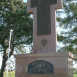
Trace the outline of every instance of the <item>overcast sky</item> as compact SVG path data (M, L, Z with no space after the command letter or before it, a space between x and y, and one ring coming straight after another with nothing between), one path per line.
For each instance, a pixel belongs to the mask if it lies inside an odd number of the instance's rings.
M25 2L28 0L23 0Z

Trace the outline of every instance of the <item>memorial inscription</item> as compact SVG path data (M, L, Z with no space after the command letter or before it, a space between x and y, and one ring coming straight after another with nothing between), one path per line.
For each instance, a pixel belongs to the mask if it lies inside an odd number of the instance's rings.
M57 4L57 0L31 0L31 6L32 8L37 7L37 35L46 35L51 34L51 21L50 16L51 18L50 13L50 5L55 4Z
M36 61L35 61L29 64L28 67L28 73L31 74L53 74L54 73L53 70L53 64L50 63L46 61L42 60L38 60Z

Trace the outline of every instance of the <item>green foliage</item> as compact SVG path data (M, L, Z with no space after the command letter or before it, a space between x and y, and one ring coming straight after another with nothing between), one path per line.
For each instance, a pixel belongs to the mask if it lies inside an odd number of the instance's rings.
M69 51L75 54L76 56L77 52L77 1L75 0L76 1L72 0L74 1L70 0L63 0L64 7L63 8L62 12L60 13L59 14L57 18L57 20L59 23L60 28L63 29L60 33L59 35L58 33L58 41L63 43L63 47L60 48L59 51Z
M74 74L74 77L77 77L77 74Z
M9 72L8 73L8 77L15 77L15 71L11 71ZM5 77L6 77L6 71L5 73Z
M28 15L26 8L27 10L27 8L26 4L22 4L21 2L14 2L13 5L10 1L10 3L6 2L8 3L4 3L4 8L2 9L1 16L3 19L3 24L1 24L0 29L0 44L2 42L3 44L5 40L9 38L9 33L10 29L13 29L14 30L13 41L15 45L18 44L25 43L23 44L27 43L31 43L32 41L32 18L31 20L29 13ZM26 40L24 38L28 38ZM23 39L23 42L22 40Z

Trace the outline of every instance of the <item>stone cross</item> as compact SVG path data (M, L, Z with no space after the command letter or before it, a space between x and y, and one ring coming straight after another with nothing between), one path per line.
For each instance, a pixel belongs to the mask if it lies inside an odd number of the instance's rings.
M34 8L32 7L37 7L37 35L46 35L51 34L51 28L50 15L50 5L55 4L57 4L57 0L31 0L31 7Z
M32 14L33 12L33 52L39 52L37 53L42 52L56 52L56 48L57 44L56 46L57 39L56 32L56 11L54 10L62 8L62 0L28 0L27 10L29 14L30 12Z

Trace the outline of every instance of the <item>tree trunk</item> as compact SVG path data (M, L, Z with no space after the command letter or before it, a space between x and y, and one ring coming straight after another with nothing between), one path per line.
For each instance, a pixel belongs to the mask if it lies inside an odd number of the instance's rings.
M2 65L0 75L0 77L4 77L5 73L6 62L8 57L7 56L6 50L4 46L3 48L5 49L3 55L4 53L3 58ZM11 50L9 57L13 54L14 46L15 45L12 45Z
M4 77L4 75L6 64L7 58L6 49L4 52L2 64L1 70L0 77Z

